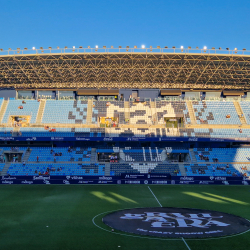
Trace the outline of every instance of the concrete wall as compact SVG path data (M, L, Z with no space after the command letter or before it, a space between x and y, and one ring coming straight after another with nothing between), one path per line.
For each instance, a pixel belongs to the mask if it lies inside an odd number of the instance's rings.
M123 94L126 101L127 100L128 100L130 96L131 94L132 96L132 90L137 90L138 92L138 97L140 97L140 99L148 98L152 98L150 99L153 100L158 97L159 97L160 93L160 90L158 89L120 89L119 92L120 95Z
M2 89L0 89L0 98L4 98L6 100L9 98L16 98L16 90Z

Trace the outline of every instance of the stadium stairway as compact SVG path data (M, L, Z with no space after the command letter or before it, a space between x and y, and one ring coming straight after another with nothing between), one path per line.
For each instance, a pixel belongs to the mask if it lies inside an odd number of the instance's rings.
M91 148L91 155L90 162L92 163L96 163L96 148Z
M164 149L161 153L161 157L162 161L165 161L167 158L167 151L165 150Z
M12 137L17 137L19 134L20 128L18 127L14 127L13 130Z
M189 154L191 159L191 163L193 164L197 164L197 161L193 148L190 148L189 150Z
M4 167L1 173L2 176L7 175L7 172L11 164L11 162L6 162Z
M243 112L239 103L240 102L234 101L233 103L235 107L237 113L239 117L240 121L242 125L247 125L247 123Z
M36 119L36 123L39 124L43 123L42 122L42 120L43 116L46 103L46 100L42 99L41 101L40 99L40 103Z
M92 123L92 119L93 105L93 101L92 99L88 99L87 113L86 122L87 124L91 124Z
M179 165L180 173L181 171L181 176L186 176L187 175L185 169L184 164L182 163L177 164Z
M121 148L119 152L120 162L125 162L125 155L122 149Z
M105 163L105 176L110 176L110 163Z
M187 100L186 102L190 118L191 122L192 125L197 124L196 121L196 119L192 103L192 101Z
M5 114L8 104L9 100L4 100L1 107L0 112L0 123L2 123L3 118Z
M158 124L157 116L156 105L155 101L151 102L153 101L150 101L150 104L152 116L152 120L153 120L155 125Z
M22 158L22 159L24 162L28 162L29 157L31 153L32 149L31 149L28 151L27 149Z
M124 104L125 118L125 122L128 118L129 121L130 117L130 105L128 101L125 101Z

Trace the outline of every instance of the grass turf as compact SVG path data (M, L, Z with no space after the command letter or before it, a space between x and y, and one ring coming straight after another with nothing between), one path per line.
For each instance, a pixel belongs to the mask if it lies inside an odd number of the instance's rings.
M18 185L8 186L1 185L0 194L0 249L6 250L11 249L32 249L55 250L92 249L108 250L117 249L141 250L150 249L188 249L183 240L162 240L154 238L136 237L129 237L129 234L121 235L105 231L95 226L92 221L93 217L104 212L128 208L141 207L159 207L158 203L146 185L106 185L74 185L70 186L58 185ZM230 213L246 218L250 220L250 187L246 186L193 186L189 185L181 186L156 186L150 185L151 189L163 207L184 207L208 209ZM201 250L215 249L226 250L230 249L245 250L250 244L250 231L238 236L226 238L202 240L185 239L191 250ZM98 216L95 220L96 224L104 229L111 229L102 223L102 216Z

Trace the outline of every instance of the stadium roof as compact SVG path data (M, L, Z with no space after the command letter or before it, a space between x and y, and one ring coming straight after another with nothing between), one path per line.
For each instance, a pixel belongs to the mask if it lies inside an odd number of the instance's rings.
M0 49L0 88L33 89L52 89L107 88L143 88L208 90L233 89L250 90L250 52L245 50L232 50L198 49L194 50L190 49L167 49L163 48L135 49L126 48L110 49L103 48L71 49L66 48L53 50L51 47L47 50L42 48L30 50L12 50L4 51Z

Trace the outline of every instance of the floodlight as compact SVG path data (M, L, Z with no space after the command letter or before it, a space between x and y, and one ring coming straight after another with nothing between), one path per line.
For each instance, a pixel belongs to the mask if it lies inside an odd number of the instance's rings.
M177 47L174 46L171 48L175 49Z
M228 48L226 48L226 50L231 50Z
M2 47L0 50L1 51L3 51Z
M37 48L33 47L32 46L32 50L35 50Z
M60 49L59 45L58 47L57 45L57 49Z
M98 49L98 45L96 45L95 48Z
M215 50L215 47L212 47L213 50Z
M88 49L90 49L90 46L88 46Z
M81 49L84 47L80 46L78 47Z
M246 49L245 48L241 49L245 51Z
M122 46L119 46L119 48L122 48Z
M24 48L24 50L29 50L26 48Z
M188 46L188 49L191 49L191 46Z
M169 46L165 46L166 50L168 47Z
M157 49L160 49L160 46L157 46Z
M53 47L49 47L47 48L51 50L52 48Z
M115 46L111 46L112 50L114 47Z
M137 46L134 46L135 49L137 49Z
M65 50L66 49L69 47L65 46Z
M196 47L196 49L199 49L199 47Z
M183 46L179 47L182 49L185 47Z
M12 50L10 47L8 50Z
M106 46L103 46L104 49L106 49Z
M73 49L75 49L75 46L73 46Z
M17 50L20 50L20 48L17 48Z
M145 49L145 45L142 45L141 48L144 49Z
M221 50L221 47L219 47L219 50Z
M207 50L207 46L204 46L203 49L206 50Z
M44 47L40 47L41 51L43 48Z

